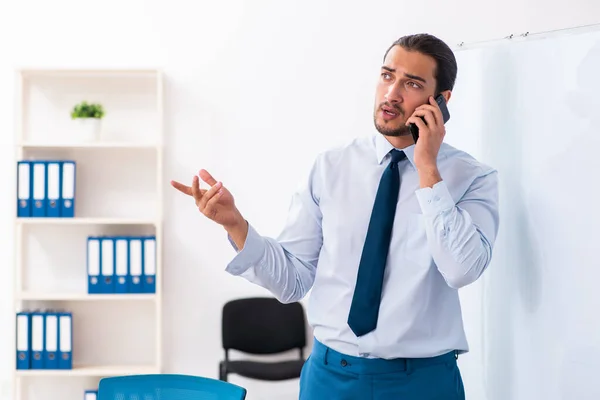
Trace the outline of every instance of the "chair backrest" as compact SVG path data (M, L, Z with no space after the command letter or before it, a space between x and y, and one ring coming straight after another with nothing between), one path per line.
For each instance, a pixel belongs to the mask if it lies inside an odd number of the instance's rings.
M300 303L283 304L274 298L259 297L232 300L224 305L222 319L222 343L225 350L233 349L252 354L273 354L298 348L303 349L306 344L306 328L304 310Z
M246 389L230 383L203 377L185 375L163 374L151 374L149 375L138 375L104 378L99 381L98 390L98 400L244 400L246 396Z

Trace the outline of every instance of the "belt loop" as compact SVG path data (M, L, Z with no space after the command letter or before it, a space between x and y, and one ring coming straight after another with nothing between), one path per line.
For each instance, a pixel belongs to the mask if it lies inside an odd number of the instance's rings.
M325 351L324 360L324 364L327 365L328 365L328 359L329 347L326 347Z
M405 361L406 367L406 371L407 375L408 375L412 374L413 370L412 360L408 358L406 358Z

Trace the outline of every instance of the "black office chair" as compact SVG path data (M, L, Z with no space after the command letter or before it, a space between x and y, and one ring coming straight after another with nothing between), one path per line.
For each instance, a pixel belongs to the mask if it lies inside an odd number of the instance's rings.
M306 344L305 322L304 309L300 303L283 304L274 298L266 298L259 297L234 300L227 303L223 306L222 323L222 343L225 353L225 359L219 363L219 379L227 382L228 374L232 373L249 378L261 380L276 381L298 378L305 361L303 351ZM247 360L237 360L233 361L229 359L229 350L236 350L244 353L258 355L269 355L294 350L299 349L299 358L290 360L270 362Z

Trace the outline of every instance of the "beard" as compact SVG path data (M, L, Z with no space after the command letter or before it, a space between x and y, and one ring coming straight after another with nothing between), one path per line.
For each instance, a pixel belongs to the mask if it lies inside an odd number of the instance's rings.
M384 120L382 124L378 123L378 115L382 110L382 106L386 106L394 109L399 115L395 119L388 122L390 124L392 124L400 118L404 116L404 112L401 108L397 106L393 106L387 102L383 102L385 103L380 104L375 111L373 117L375 126L378 132L386 136L396 137L410 135L409 127L402 124L399 126L387 126Z
M411 134L408 126L402 125L398 127L387 127L377 123L377 119L375 116L374 123L377 131L385 136L395 137L406 136Z

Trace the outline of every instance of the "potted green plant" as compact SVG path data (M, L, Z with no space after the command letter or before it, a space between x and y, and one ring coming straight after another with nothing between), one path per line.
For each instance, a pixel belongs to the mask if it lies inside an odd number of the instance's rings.
M83 101L80 103L75 105L71 113L71 118L79 123L78 132L79 139L86 141L92 141L98 138L101 127L101 121L105 114L103 106L97 103L90 103Z

